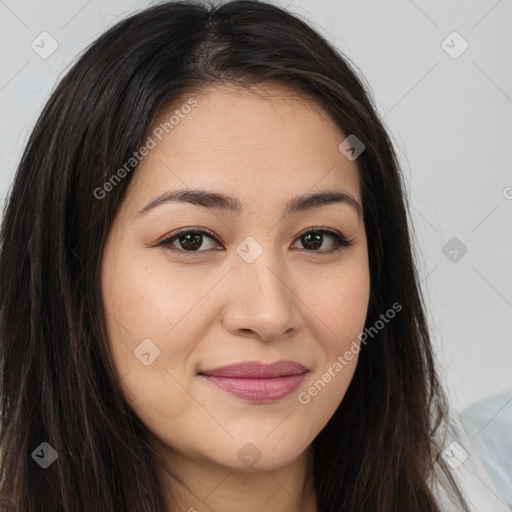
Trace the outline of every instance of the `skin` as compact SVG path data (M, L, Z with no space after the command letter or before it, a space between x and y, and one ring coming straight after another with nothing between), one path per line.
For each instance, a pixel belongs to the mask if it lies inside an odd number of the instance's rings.
M281 84L269 84L247 91L233 85L213 86L193 96L199 102L146 156L135 172L111 230L103 256L102 287L110 345L123 392L131 407L151 432L150 442L162 457L169 470L180 476L188 487L178 484L162 467L157 470L167 496L177 496L180 511L248 511L313 512L317 510L308 457L312 456L311 443L337 409L351 381L357 360L357 355L305 405L298 400L299 393L308 390L353 343L364 327L370 291L367 245L363 219L349 203L335 203L283 216L285 201L301 194L342 189L362 204L357 163L348 160L337 148L347 136L316 103ZM198 369L213 368L241 361L273 362L282 359L297 361L310 369L300 386L289 395L271 403L258 403L238 398L198 376ZM141 214L137 213L157 196L181 188L207 189L237 198L245 206L241 214L184 203L164 203ZM186 226L212 231L213 237L204 236L195 252L177 238L171 246L183 252L178 254L156 244ZM320 226L339 232L354 243L331 254L324 252L334 246L334 239L326 233L319 249L299 236L303 231ZM144 339L150 339L161 353L148 367L133 354ZM235 250L250 235L261 247L262 253L250 264ZM249 441L261 458L250 466L236 455ZM169 110L154 125L169 119Z

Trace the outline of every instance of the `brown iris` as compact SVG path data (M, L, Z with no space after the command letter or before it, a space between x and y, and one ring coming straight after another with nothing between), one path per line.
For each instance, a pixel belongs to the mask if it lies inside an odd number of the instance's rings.
M313 247L309 247L309 248L314 249L316 249L322 245L322 235L317 233L309 233L301 237L301 239L305 245L306 247L309 243L313 245Z
M179 237L180 244L184 249L191 250L195 250L200 248L202 243L202 234L198 233L187 233Z

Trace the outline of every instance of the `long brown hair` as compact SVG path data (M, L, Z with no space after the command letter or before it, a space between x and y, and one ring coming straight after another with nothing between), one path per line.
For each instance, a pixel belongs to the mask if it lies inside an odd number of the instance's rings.
M369 255L371 293L366 325L372 327L392 304L399 303L403 309L362 349L353 379L336 413L313 441L315 488L320 512L419 512L439 510L428 483L437 462L457 490L439 455L441 448L432 440L447 411L446 399L438 382L411 241L408 209L397 158L390 139L372 101L369 89L351 63L297 16L260 1L238 0L218 6L196 2L167 2L132 15L104 33L83 54L55 89L35 126L19 165L4 213L0 238L0 353L1 389L0 495L3 511L43 511L164 512L163 496L145 438L146 429L124 400L109 352L102 305L100 265L106 238L136 167L99 199L96 193L145 141L151 124L162 109L215 83L235 83L246 88L269 80L286 84L318 102L346 134L355 134L367 147L358 160ZM44 470L31 455L45 441L58 455L56 462Z

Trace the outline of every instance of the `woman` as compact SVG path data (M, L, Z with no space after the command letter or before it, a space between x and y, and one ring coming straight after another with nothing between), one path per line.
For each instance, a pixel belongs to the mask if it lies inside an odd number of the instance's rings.
M469 510L441 453L447 448L447 404L436 373L411 244L402 182L394 149L365 88L345 59L300 19L270 4L241 0L215 7L190 2L164 3L127 18L97 39L60 82L40 117L21 160L4 215L1 236L1 510L106 511L236 510L425 512L442 510L437 494L441 483L458 501L458 510Z

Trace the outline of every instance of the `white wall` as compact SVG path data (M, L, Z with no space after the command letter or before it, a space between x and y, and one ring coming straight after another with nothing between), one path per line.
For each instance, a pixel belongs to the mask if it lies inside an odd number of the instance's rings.
M371 85L377 105L397 145L410 193L424 286L436 345L453 401L459 409L512 385L512 1L456 1L396 0L392 2L345 0L297 0L278 3L313 21L321 32L356 63ZM0 34L2 62L0 69L0 102L2 115L0 141L0 196L3 201L22 150L38 114L66 66L105 29L129 13L154 3L129 0L21 0L0 1ZM43 60L30 46L43 30L49 33L60 45L51 56ZM442 41L455 30L470 44L466 51L454 60L441 46ZM441 249L454 236L469 249L456 263L449 260ZM461 41L447 39L453 53L461 49ZM50 49L50 40L46 40L44 49Z

